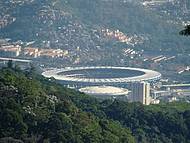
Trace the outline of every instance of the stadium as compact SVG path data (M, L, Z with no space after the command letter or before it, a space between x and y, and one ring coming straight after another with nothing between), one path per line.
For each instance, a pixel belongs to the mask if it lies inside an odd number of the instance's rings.
M54 77L57 81L58 80L66 86L66 87L78 89L89 86L111 86L124 88L127 87L128 83L135 82L148 81L146 82L154 83L158 81L161 77L161 73L151 70L138 68L124 67L114 67L102 66L100 67L70 67L58 69L45 70L42 74L44 76L48 78Z
M127 100L127 95L128 97L129 90L125 88L122 88L110 86L87 86L89 87L80 88L79 91L89 95L93 96L97 98L104 99L111 99L115 98L120 99Z

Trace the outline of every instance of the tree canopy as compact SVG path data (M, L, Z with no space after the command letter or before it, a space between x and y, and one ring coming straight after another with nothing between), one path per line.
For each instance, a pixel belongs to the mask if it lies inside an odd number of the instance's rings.
M180 35L189 36L190 34L190 25L187 25L184 30L180 31Z
M33 142L44 142L87 143L132 143L136 142L141 143L183 143L190 142L190 104L186 103L174 103L159 105L155 105L145 106L139 103L131 103L115 100L114 101L110 100L100 101L92 97L64 87L53 80L47 79L39 75L34 72L28 71L15 70L14 68L4 68L0 70L0 141Z

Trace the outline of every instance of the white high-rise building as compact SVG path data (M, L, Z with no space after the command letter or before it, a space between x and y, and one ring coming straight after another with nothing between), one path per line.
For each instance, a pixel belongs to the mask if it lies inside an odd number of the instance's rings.
M133 102L141 102L142 104L149 105L151 101L150 92L150 83L144 82L133 82L135 83L131 83L131 96L130 100Z

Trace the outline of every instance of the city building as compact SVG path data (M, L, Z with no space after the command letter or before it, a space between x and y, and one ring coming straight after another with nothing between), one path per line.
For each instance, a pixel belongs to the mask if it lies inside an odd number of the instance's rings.
M25 49L24 47L24 55L26 56L30 56L36 58L39 56L39 49L37 48L26 47Z
M1 46L0 49L0 55L3 56L16 57L20 55L21 50L21 46L17 45L16 46L14 45L4 45L6 46Z
M168 102L173 102L177 101L177 97L173 96L171 96L167 98Z
M150 83L146 82L133 82L133 84L132 82L130 86L131 90L131 95L130 100L133 102L141 102L142 104L149 105L151 101L150 92Z
M42 57L46 57L57 58L65 56L69 53L68 52L67 50L55 49L41 49L39 52L39 56Z
M159 104L160 102L160 100L158 99L153 99L151 102L151 104Z

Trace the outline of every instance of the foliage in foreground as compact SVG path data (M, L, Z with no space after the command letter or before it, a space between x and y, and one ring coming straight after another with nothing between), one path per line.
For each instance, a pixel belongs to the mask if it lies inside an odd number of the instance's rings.
M189 36L190 34L190 25L187 25L184 30L180 31L180 34L185 36Z
M128 103L120 101L114 101L108 100L104 101L100 101L86 95L66 88L56 83L51 79L46 79L29 71L22 71L11 68L5 68L0 71L0 141L6 142L10 141L21 142L63 142L78 143L82 142L89 143L94 142L101 143L119 143L117 142L130 143L136 142L143 143L157 143L161 142L170 143L183 143L190 142L190 105L185 103L177 103L161 105L156 105L144 106L139 103Z
M68 142L72 143L89 142L97 142L108 143L113 142L117 143L122 142L130 143L135 141L129 129L122 127L119 122L114 121L106 118L100 118L95 116L91 113L82 111L80 108L76 107L72 101L70 96L76 96L73 93L59 85L54 84L41 77L37 75L35 76L30 74L30 72L13 71L12 69L4 69L0 71L0 137L2 141L7 141L19 139L20 141L27 142Z

